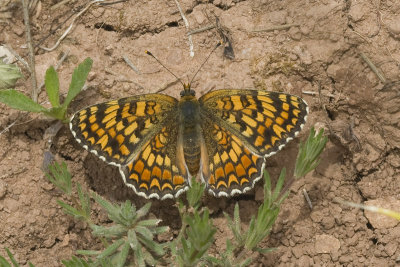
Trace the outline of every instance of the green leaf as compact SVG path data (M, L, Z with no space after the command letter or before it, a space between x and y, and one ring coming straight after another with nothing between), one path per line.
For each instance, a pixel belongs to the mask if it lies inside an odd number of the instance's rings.
M8 255L14 267L18 267L20 266L15 259L13 255L8 248L5 248L6 252Z
M12 108L25 111L34 112L44 112L48 110L36 102L35 102L30 98L19 92L13 89L8 89L6 90L0 90L0 102L1 102L7 105Z
M90 72L92 66L93 60L90 58L86 58L74 71L72 77L68 93L66 98L62 106L65 108L67 108L72 100L76 97L83 87L86 81L88 73Z
M109 246L96 257L99 259L101 259L111 255L115 253L120 246L126 242L122 239L119 239Z
M253 249L258 252L263 254L268 253L275 251L279 250L277 249L279 248L260 248L257 247Z
M205 188L205 183L201 183L196 181L195 177L192 177L191 181L191 185L186 195L189 206L194 208L197 209L200 205L200 200L203 195Z
M52 105L52 107L58 107L60 106L59 97L59 82L58 75L56 71L53 66L50 66L47 70L45 76L45 86L46 90L49 100Z
M63 260L61 261L63 265L65 265L67 267L88 267L90 266L88 262L87 262L83 259L78 258L74 256L73 255L71 260Z
M280 175L277 182L273 193L271 198L271 202L275 202L277 199L280 193L283 186L286 175L286 167L282 168Z
M19 69L16 65L12 64L5 64L0 58L0 89L3 89L12 88L15 86L16 82L19 78L23 77Z
M137 224L138 226L151 227L157 226L162 220L158 219L149 219L147 220L143 220L138 222Z
M91 250L77 250L76 253L80 255L89 256L96 256L100 254L100 252L99 251Z
M48 116L62 121L65 120L66 109L60 106L61 107L53 107L48 110L49 111L44 112L46 116L47 115Z
M136 216L137 214L137 219L141 218L146 215L147 215L147 214L149 211L151 206L151 202L147 203L141 208L137 211Z
M299 178L305 176L309 172L313 170L318 166L320 159L319 157L324 149L328 139L327 137L323 136L324 131L322 128L316 137L315 131L312 126L309 136L304 144L301 142L300 147L296 161L295 169L294 174L295 178Z
M135 229L130 229L128 232L128 241L132 249L133 250L135 251L136 250L138 246L138 242L136 234L134 230Z
M65 193L65 194L70 195L72 190L71 175L69 171L65 162L61 162L63 163L61 165L56 162L52 163L54 164L49 165L49 173L46 172L45 174L48 180L52 183L60 190Z
M130 246L128 242L126 242L123 246L119 255L117 262L117 267L122 267L124 266L127 259L127 257L129 252Z
M57 203L63 208L65 213L73 216L77 218L81 218L81 215L79 211L75 208L68 204L67 204L60 200L57 200Z
M90 199L89 195L85 192L82 191L81 186L78 182L77 185L77 189L80 202L82 215L87 219L91 218L90 217L91 210L90 207Z
M4 257L0 256L0 266L3 267L11 267L11 263L10 265L9 263Z

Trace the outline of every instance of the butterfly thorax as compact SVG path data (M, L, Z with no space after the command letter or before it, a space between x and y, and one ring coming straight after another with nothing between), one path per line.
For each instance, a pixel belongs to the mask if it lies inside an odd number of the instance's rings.
M201 153L200 146L202 137L201 134L202 132L200 126L200 106L198 100L192 95L184 95L180 100L178 105L179 109L179 124L180 126L178 140L178 147L180 144L183 148L183 153L185 162L191 175L196 175L199 170L200 159Z

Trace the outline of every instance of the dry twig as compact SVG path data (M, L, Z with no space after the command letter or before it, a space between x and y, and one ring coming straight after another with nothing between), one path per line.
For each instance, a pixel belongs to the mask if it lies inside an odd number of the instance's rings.
M277 30L283 30L288 29L292 27L296 27L301 26L298 24L283 24L285 25L280 25L269 27L271 28L259 29L251 31L252 32L269 32Z
M22 2L23 8L23 12L25 25L27 44L29 52L30 62L31 81L32 83L32 97L33 101L37 102L39 91L37 87L37 81L35 67L35 56L33 47L32 42L32 38L30 30L29 13L27 0L21 0Z
M361 52L359 55L367 64L371 69L377 76L381 82L385 84L386 83L386 79L383 74L373 63L365 54L366 53Z
M141 74L141 73L138 69L132 62L129 58L128 56L124 55L123 56L124 61L129 65L127 66L131 67L137 74Z
M178 1L176 0L175 1L175 2L177 6L183 20L185 25L186 29L189 30L189 25L188 21L185 16L182 10ZM188 37L189 41L190 51L190 56L193 57L194 57L194 50L192 38L192 35L189 35Z
M63 34L57 41L53 47L49 48L44 47L42 46L38 46L42 49L49 52L52 51L57 48L60 43L68 34L71 30L77 18L79 18L88 8L94 4L99 2L103 2L105 0L95 0L87 4L87 6L80 11L73 19L70 25Z

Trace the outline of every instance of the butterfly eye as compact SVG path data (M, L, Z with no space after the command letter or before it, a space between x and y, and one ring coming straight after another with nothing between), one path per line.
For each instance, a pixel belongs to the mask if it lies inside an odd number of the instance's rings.
M183 97L185 95L185 91L184 90L180 92L180 96Z
M195 91L191 90L190 93L192 96L195 96Z

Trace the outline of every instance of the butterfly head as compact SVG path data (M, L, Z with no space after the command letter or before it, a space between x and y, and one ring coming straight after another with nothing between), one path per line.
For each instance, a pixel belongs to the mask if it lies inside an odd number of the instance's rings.
M184 83L183 86L184 86L184 90L180 92L180 96L182 97L187 96L195 96L195 91L191 89L191 84L189 83Z

